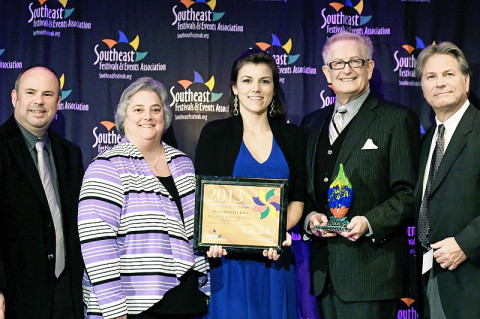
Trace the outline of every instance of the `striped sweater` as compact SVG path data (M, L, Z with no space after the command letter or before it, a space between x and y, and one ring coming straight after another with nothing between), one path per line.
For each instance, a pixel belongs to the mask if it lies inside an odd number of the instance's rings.
M90 165L85 174L79 200L78 224L82 253L86 268L83 284L85 311L85 318L113 318L127 314L137 314L146 310L163 298L165 293L179 284L179 278L191 268L203 274L199 283L200 289L208 295L210 289L208 264L203 254L192 251L195 198L195 174L191 160L184 154L163 142L167 162L179 194L184 214L184 225L174 201L153 173L137 148L125 138L118 145L98 156Z

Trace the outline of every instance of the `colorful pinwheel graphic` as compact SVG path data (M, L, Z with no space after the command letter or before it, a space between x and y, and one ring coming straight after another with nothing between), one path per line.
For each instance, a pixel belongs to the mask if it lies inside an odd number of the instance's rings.
M213 14L212 19L212 21L216 21L222 18L225 13L226 12L214 12L213 10L215 9L217 0L211 0L207 2L204 0L197 0L196 2L191 0L180 0L180 2L184 4L187 9L192 5L196 3L206 3L211 9Z
M211 101L209 102L214 102L218 100L222 97L223 93L217 93L213 92L213 89L215 84L215 80L214 76L211 77L209 81L205 82L204 81L202 77L198 72L194 71L194 79L193 81L187 80L179 80L178 83L182 85L182 87L186 90L191 84L196 83L202 83L208 88L211 93Z
M287 65L294 63L300 56L300 54L293 55L289 55L292 47L292 42L291 37L283 46L281 43L278 37L274 34L272 34L272 43L258 42L254 43L262 50L265 51L269 48L273 46L280 47L282 47L288 55L288 60Z
M371 14L370 16L361 16L364 6L364 1L360 0L356 6L353 6L352 1L350 0L346 0L344 5L343 4L336 2L329 3L329 5L333 7L337 12L344 7L350 7L356 10L360 16L360 20L359 25L363 25L367 23L372 18Z
M253 207L253 211L260 213L260 219L266 218L270 213L273 218L276 216L276 212L280 210L280 197L274 194L275 189L272 189L267 192L266 193L263 189L259 191L259 197L251 197L257 206Z
M73 8L68 9L66 8L68 0L58 0L58 1L64 8L65 13L64 14L64 19L68 18L72 13L75 9ZM41 6L48 0L38 0Z
M223 237L222 236L222 235L214 229L211 230L213 231L209 231L208 230L207 235L219 238Z
M121 43L126 43L130 45L135 51L135 62L141 61L141 60L145 58L148 53L149 52L138 52L137 50L139 46L140 40L138 34L135 38L135 39L130 42L128 40L126 36L123 32L119 30L119 39L118 41L111 39L103 39L102 42L104 42L111 50L116 44Z
M60 82L61 96L62 101L63 101L69 96L72 91L73 90L63 90L64 83L65 81L65 77L63 73L60 78Z
M416 36L416 45L415 47L411 45L408 44L402 45L402 49L403 48L410 54L416 49L423 49L425 48L425 44L424 43L420 38Z

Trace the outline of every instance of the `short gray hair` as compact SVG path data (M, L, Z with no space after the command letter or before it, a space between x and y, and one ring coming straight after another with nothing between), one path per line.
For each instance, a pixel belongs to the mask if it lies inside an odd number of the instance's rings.
M164 131L168 129L171 123L172 119L172 112L168 104L168 94L164 86L158 81L150 77L143 77L138 79L129 85L124 91L121 96L118 104L116 110L115 116L115 120L116 126L121 135L125 135L124 128L124 123L126 116L126 110L131 98L135 94L140 91L151 91L157 94L160 99L162 106L165 126Z
M451 42L444 41L437 45L433 44L427 47L419 54L415 70L415 74L418 80L422 79L424 67L428 59L434 55L438 54L451 55L457 60L459 67L461 71L464 76L468 75L471 76L471 70L465 57L461 49Z
M361 45L362 57L363 59L367 59L371 60L373 55L373 47L372 42L369 37L345 31L341 31L328 39L323 48L322 53L323 60L325 65L332 62L332 58L330 54L330 48L332 44L338 41L347 40L352 40L357 41Z

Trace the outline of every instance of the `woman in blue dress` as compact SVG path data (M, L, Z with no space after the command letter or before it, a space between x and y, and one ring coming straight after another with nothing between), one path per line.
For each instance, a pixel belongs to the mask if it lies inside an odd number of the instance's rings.
M303 133L296 125L284 123L284 106L280 97L279 72L273 57L262 50L250 49L240 55L232 66L230 108L232 116L226 119L214 121L206 124L202 131L197 145L195 158L196 174L205 175L288 179L288 191L287 230L297 224L302 214L306 194L304 181L305 143ZM290 249L291 237L287 233L287 240L282 244L286 247L281 255L271 249L258 254L229 252L219 246L212 246L208 252L211 266L211 300L206 318L213 319L269 319L282 319L297 318L294 257Z

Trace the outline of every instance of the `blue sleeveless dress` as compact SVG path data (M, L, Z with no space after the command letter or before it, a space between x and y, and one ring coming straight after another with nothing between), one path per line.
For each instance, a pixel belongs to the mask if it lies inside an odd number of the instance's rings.
M296 295L294 257L288 247L282 256L276 261L270 261L260 253L254 254L243 254L230 252L227 256L211 261L211 298L208 314L203 318L214 319L286 319L297 318ZM258 163L253 157L243 142L234 167L233 176L238 177L248 177L265 178L288 179L289 175L289 168L284 156L277 142L273 139L272 151L268 159L263 163Z

